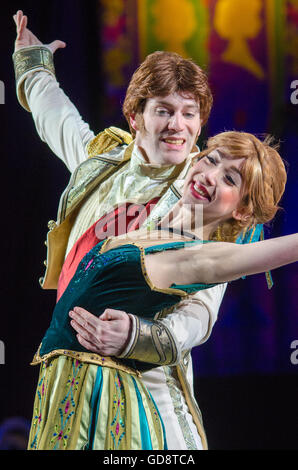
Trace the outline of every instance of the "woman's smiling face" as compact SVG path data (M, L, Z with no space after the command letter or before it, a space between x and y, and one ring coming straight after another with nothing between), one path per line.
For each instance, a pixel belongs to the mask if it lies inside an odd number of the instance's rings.
M219 224L231 218L239 219L241 216L237 209L241 200L241 191L242 183L241 168L245 159L244 157L238 159L230 158L221 148L213 150L194 164L187 177L185 182L182 200L183 204L201 204L203 207L203 216L204 224L211 223Z

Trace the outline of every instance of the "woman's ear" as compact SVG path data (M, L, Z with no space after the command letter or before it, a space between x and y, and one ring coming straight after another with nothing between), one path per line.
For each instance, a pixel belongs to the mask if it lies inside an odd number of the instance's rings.
M242 213L240 210L236 209L235 209L232 214L232 217L237 220L241 221L245 223L248 222L251 217L251 214L247 213Z

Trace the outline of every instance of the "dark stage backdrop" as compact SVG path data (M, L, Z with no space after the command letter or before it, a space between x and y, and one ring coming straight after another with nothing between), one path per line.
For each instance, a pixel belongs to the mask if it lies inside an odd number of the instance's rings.
M14 415L31 419L34 391L39 370L28 365L49 323L55 300L55 292L41 290L38 281L44 270L43 263L46 253L43 243L46 237L48 220L55 219L59 198L69 179L68 171L37 135L30 114L21 108L15 97L14 75L11 57L14 45L15 31L12 15L20 8L28 15L31 29L45 43L59 38L67 43L67 48L55 54L56 73L60 84L93 130L98 132L110 124L128 128L121 114L121 104L129 77L145 54L157 48L179 48L168 39L178 35L172 30L167 36L161 33L163 25L155 25L154 15L160 18L167 5L166 1L155 2L75 0L40 2L26 0L6 2L2 5L1 24L1 66L0 71L1 89L5 93L0 105L1 124L2 202L1 239L2 256L0 341L2 357L0 368L0 422ZM297 264L273 272L274 287L268 291L264 275L235 282L228 287L212 337L193 352L196 394L202 409L211 449L275 449L297 448L297 360L298 336L296 295L298 276ZM231 128L258 133L271 132L281 140L281 152L289 167L288 185L282 203L283 209L265 235L277 236L297 232L297 190L298 106L293 99L291 85L298 75L293 43L297 45L298 1L272 2L279 9L284 2L288 9L283 11L288 23L276 24L277 32L287 38L287 49L279 51L273 29L270 44L264 26L267 1L258 1L260 26L244 38L250 48L249 57L243 66L232 52L225 49L232 36L226 37L220 21L221 14L216 1L189 0L178 3L185 6L184 14L192 6L203 25L208 24L208 34L198 27L198 39L205 48L197 58L208 71L215 98L210 124L199 141L202 146L206 136ZM195 29L182 53L194 56ZM274 74L268 56L269 45L272 55L275 51ZM233 19L228 17L223 22L225 28ZM232 54L230 60L225 59L224 52Z

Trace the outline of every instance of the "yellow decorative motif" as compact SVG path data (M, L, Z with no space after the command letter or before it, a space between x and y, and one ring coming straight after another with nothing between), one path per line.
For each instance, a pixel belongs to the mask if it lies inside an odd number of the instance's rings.
M294 76L298 75L298 28L292 25L288 25L286 33L286 37L285 50L287 54L291 59L291 74Z
M123 68L125 65L129 64L131 60L130 47L126 34L122 32L118 33L117 42L113 46L108 48L104 53L103 59L104 63L104 68L108 76L109 83L117 87L120 87L126 85L126 79ZM127 15L126 10L126 2L123 0L102 0L103 24L108 27L118 29L118 27L122 18Z
M119 17L123 14L125 9L124 2L123 0L101 0L101 2L103 10L103 24L105 24L111 27L116 26L117 22L119 21Z
M262 9L262 0L219 0L216 4L214 16L214 27L218 34L224 39L228 41L227 47L221 57L223 61L242 67L254 75L257 79L264 79L265 75L263 68L256 60L253 56L248 44L247 40L256 38L262 27L262 21L261 17Z
M188 0L157 0L152 6L152 11L155 21L154 32L159 40L165 43L165 49L176 52L185 57L187 53L185 49L185 43L195 32L197 24L196 23L196 18L193 3Z
M135 242L131 243L131 244L137 246L140 252L140 256L141 266L144 278L151 290L171 295L179 295L182 297L186 297L188 294L184 291L179 289L168 287L170 288L159 288L154 285L151 280L148 274L147 273L145 262L145 248L141 245Z
M90 158L103 153L108 153L119 145L127 144L126 145L131 143L133 139L131 135L127 132L121 129L115 127L111 127L101 132L93 139L89 143L87 147L88 157Z
M29 107L24 89L24 80L29 73L33 71L44 70L55 76L55 69L53 61L53 55L47 46L39 46L31 46L22 48L13 53L13 59L15 72L17 96L20 103L27 111L31 112L30 107Z
M128 44L125 44L123 37L121 41L120 39L119 47L116 47L109 50L104 54L104 67L109 77L109 81L112 85L117 86L124 86L126 83L126 78L124 74L123 67L129 63L131 59L131 55L127 52Z
M54 229L54 227L55 229L57 225L56 221L52 220L51 219L48 223L48 228L50 231Z

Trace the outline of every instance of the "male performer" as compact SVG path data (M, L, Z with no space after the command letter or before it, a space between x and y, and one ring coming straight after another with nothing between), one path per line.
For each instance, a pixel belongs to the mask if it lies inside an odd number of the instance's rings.
M65 43L57 40L45 47L27 27L27 17L19 10L14 17L17 28L14 58L18 98L22 106L31 112L40 137L66 165L71 173L70 182L61 198L56 222L51 222L47 239L48 249L46 274L41 281L42 288L57 289L59 299L82 257L112 229L116 235L153 223L163 217L180 198L181 188L192 158L199 150L196 144L202 126L207 122L212 104L212 98L205 74L196 64L173 53L157 52L147 57L134 74L128 88L123 110L132 134L112 127L95 136L61 89L55 77L53 54L57 49L65 47ZM99 354L138 359L157 366L142 374L143 380L154 397L165 424L168 449L206 449L207 445L199 409L193 395L191 349L207 340L214 324L226 285L220 285L189 297L171 311L161 312L153 322L137 320L130 313L107 309L99 319L79 307L71 315L80 343L87 349ZM159 334L152 336L152 326Z

